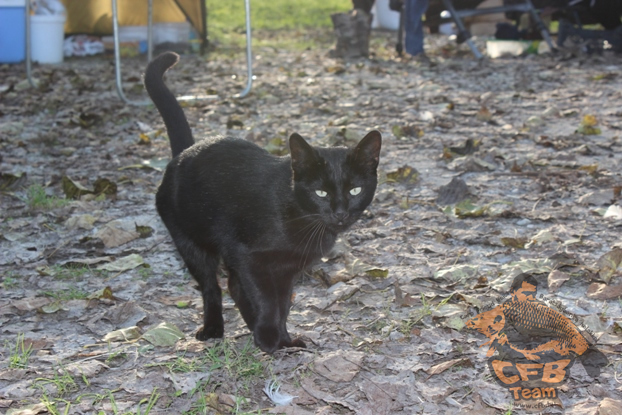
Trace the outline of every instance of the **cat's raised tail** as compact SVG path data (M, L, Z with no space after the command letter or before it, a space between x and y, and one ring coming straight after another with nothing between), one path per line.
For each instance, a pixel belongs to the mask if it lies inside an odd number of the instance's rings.
M145 73L144 82L147 91L159 112L165 124L169 137L173 158L177 155L194 144L192 133L182 108L173 94L168 88L162 79L165 72L179 61L179 55L172 52L164 52L152 60L148 65Z

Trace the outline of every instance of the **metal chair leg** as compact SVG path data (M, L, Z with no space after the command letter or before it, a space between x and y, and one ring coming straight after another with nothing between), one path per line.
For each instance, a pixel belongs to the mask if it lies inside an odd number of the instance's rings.
M245 88L240 93L233 96L235 98L243 98L248 95L252 87L253 81L252 58L252 40L251 25L250 4L250 0L245 0L245 10L246 32L246 51L247 73L247 82ZM176 98L180 101L212 100L219 97L214 95L204 96L184 95Z
M397 52L398 56L403 56L402 55L404 48L404 36L405 14L404 7L403 4L399 12L400 13L399 20L398 32L397 36L396 51Z
M456 25L458 29L458 43L466 42L470 49L477 59L483 58L483 56L476 46L471 38L471 34L464 24L459 14L454 7L452 0L443 0L443 3L449 12L451 17Z
M26 69L27 77L29 84L33 87L37 87L32 76L32 71L31 48L31 33L30 6L31 8L30 1L26 1L25 19L26 41Z
M137 101L131 101L125 96L122 85L120 47L119 32L118 13L117 0L112 0L113 35L114 39L115 71L117 93L124 102L131 105L147 105L151 104L151 100ZM153 0L148 0L148 59L151 60L152 56L152 24L153 4Z
M245 0L245 6L246 28L246 49L247 71L247 82L246 86L243 91L233 97L242 98L246 96L250 91L252 87L253 78L252 65L252 54L251 43L252 39L251 32L250 7L250 0Z
M550 48L552 52L556 52L556 48L553 43L549 32L537 11L530 0L526 0L526 2L529 6L529 10L530 14L538 29L542 37Z

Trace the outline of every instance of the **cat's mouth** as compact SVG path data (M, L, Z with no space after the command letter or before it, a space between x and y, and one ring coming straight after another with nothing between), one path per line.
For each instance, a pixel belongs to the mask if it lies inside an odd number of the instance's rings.
M338 218L333 217L328 225L334 232L339 233L344 231L350 227L357 219L348 215L344 217Z

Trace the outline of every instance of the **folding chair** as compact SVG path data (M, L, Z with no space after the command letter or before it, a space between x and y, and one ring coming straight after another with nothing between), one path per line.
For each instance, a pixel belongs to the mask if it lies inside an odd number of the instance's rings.
M530 0L523 0L519 3L512 4L496 7L472 9L464 9L456 10L453 4L453 0L442 0L442 2L458 29L457 42L460 43L466 42L469 47L476 58L480 59L484 56L477 48L471 38L471 34L466 28L462 20L462 18L488 14L513 12L526 13L530 13L531 16L543 38L547 43L551 50L555 50L548 30L540 18L537 11ZM403 48L402 42L404 27L404 12L403 1L391 0L391 9L401 12L399 31L398 29L398 41L396 45L396 51L401 55Z
M542 21L537 11L530 0L524 0L520 3L512 4L496 7L473 9L456 10L453 4L453 0L442 0L446 8L449 12L458 29L457 39L458 43L466 42L469 47L476 58L481 59L483 56L477 48L471 38L471 34L466 28L462 20L462 18L488 14L514 12L525 13L529 13L537 27L543 38L547 43L551 50L556 50L553 44L548 30Z
M112 0L114 45L115 47L115 64L116 86L119 97L127 103L134 105L147 105L151 103L151 100L141 101L131 101L127 99L123 91L121 77L121 66L119 38L119 29L117 7L117 0ZM236 98L243 98L249 93L252 87L253 76L252 69L251 27L250 14L250 0L245 0L246 34L246 50L247 72L247 82L245 87L242 92L233 96ZM148 60L151 61L152 57L152 20L153 8L152 4L153 0L148 0ZM179 100L205 100L218 98L215 96L182 96L177 98Z
M119 31L117 0L111 0L112 7L115 67L116 89L119 96L122 100L128 104L135 105L147 105L151 103L151 100L137 101L130 100L125 96L122 85ZM252 49L251 44L252 40L250 14L250 0L245 0L246 32L246 50L247 72L247 82L245 88L238 94L234 95L235 98L243 98L249 93L252 87L253 76L252 69ZM36 87L32 76L31 48L30 13L30 2L26 0L26 65L27 79L31 86ZM148 60L151 61L153 48L153 0L148 0ZM181 96L177 100L194 100L215 99L215 96Z

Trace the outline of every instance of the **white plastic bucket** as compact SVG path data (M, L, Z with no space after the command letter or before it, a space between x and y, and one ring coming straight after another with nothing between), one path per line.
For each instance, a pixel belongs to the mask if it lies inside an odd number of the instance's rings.
M31 15L31 60L41 63L61 63L63 58L64 27L66 16L62 15Z
M374 7L372 10L373 15L372 28L379 28L392 30L397 31L399 28L400 13L395 11L391 10L389 6L389 0L377 0L374 5Z

